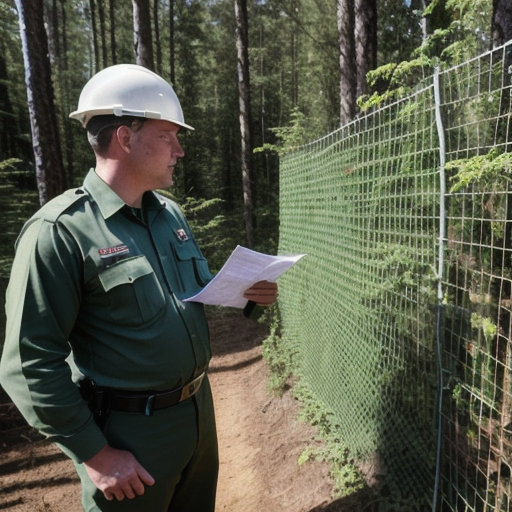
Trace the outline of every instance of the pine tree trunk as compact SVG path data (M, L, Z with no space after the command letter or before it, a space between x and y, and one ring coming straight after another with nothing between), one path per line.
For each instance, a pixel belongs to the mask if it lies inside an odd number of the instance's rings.
M14 0L18 11L23 53L28 106L30 118L37 184L38 184L39 198L41 205L64 191L65 175L62 159L51 74L47 36L44 25L43 14L43 0Z
M369 71L375 69L377 64L377 0L355 0L355 43L357 79L356 98L368 93L368 86L366 76Z
M357 84L356 71L355 40L355 19L354 0L338 0L337 15L339 39L340 59L340 125L343 126L353 119L356 111L356 88Z
M170 38L169 46L170 44L169 51L170 77L170 82L174 89L176 89L175 64L175 51L174 18L174 12L175 0L169 0L169 40Z
M492 41L494 48L501 45L512 39L512 3L508 0L493 0L492 29Z
M162 76L162 51L160 35L159 14L159 4L160 4L159 0L154 0L153 5L153 19L155 35L156 57L156 72Z
M112 64L117 64L117 50L115 32L116 23L115 22L115 0L109 0L109 8L110 30L110 36L111 54Z
M107 38L106 29L105 10L103 0L100 0L97 5L98 7L98 11L100 26L101 45L102 53L101 52L102 58L102 68L108 67L108 55Z
M91 17L91 25L93 37L92 39L93 45L94 62L92 67L91 74L94 74L99 68L100 58L99 51L98 34L96 16L97 15L96 10L96 4L95 0L89 0L90 11Z
M241 162L244 212L244 220L247 243L250 249L253 245L253 226L252 213L253 209L252 200L251 180L252 170L252 152L250 124L250 82L248 48L248 35L247 0L235 0L236 37L237 55L238 88L239 92L239 116L241 136Z
M134 38L134 47L136 59L136 63L149 69L154 71L152 42L151 27L150 8L148 0L132 0L133 6Z

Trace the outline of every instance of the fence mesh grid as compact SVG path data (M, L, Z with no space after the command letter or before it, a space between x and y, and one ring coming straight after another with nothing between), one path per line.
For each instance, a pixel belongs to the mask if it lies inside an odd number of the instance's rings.
M371 460L380 481L381 510L426 511L437 504L445 510L470 511L510 510L512 454L511 236L512 208L509 193L512 162L509 139L511 47L504 46L461 65L439 72L442 139L435 116L434 75L421 83L413 94L363 116L345 127L282 158L280 192L280 251L309 254L280 279L280 305L283 321L283 340L297 351L301 377L336 417L341 440L359 458ZM443 457L435 458L439 446Z

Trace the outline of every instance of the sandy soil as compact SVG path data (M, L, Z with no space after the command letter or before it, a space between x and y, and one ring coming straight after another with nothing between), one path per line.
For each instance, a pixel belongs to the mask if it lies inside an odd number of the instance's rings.
M267 392L268 371L261 354L261 342L267 334L266 328L244 317L237 310L227 310L221 315L213 315L210 322L214 355L210 373L216 408L219 436L221 464L216 512L253 512L268 511L291 512L362 512L364 508L363 498L354 496L341 500L332 501L332 485L327 465L312 461L299 466L298 459L305 448L315 442L313 429L296 419L298 404L288 393L281 397L275 397ZM16 512L77 512L81 511L79 482L71 462L53 445L44 440L29 428L0 388L0 509Z

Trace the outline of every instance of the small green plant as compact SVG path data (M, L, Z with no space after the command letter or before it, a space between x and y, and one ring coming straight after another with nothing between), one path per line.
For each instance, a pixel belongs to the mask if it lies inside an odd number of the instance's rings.
M483 183L484 184L495 182L499 180L510 181L512 177L512 156L508 153L497 154L497 150L493 150L485 155L478 155L471 158L457 160L447 163L446 167L446 171L455 170L456 174L451 179L453 183L450 192L456 192L470 185Z
M366 487L364 478L348 448L341 440L339 436L340 429L332 412L328 410L313 392L299 381L294 388L294 395L300 402L302 407L298 418L316 427L318 432L317 440L318 445L306 448L299 457L299 465L312 460L326 461L332 467L330 472L334 482L334 494L336 499L347 496Z
M290 387L289 383L297 367L294 359L295 351L281 338L280 327L281 321L277 304L266 309L265 315L261 321L267 321L270 317L270 334L263 342L263 356L270 370L268 386L269 391L277 395L281 394Z
M486 341L487 342L492 339L496 335L497 331L497 327L491 318L483 317L476 313L472 313L471 318L471 324L472 328L477 329L481 329L483 334Z

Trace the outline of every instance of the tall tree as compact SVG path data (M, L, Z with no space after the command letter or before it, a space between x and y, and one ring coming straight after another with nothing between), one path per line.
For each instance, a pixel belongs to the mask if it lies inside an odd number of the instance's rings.
M338 0L337 11L337 16L339 36L340 61L340 126L347 124L354 117L356 110L357 77L356 68L355 37L355 0Z
M40 203L43 204L65 190L65 175L61 152L50 66L48 42L43 20L44 14L43 0L15 0L18 12L24 60L25 79L35 162L35 169Z
M243 193L244 215L244 220L247 243L249 247L253 247L253 211L251 183L252 169L251 117L250 73L249 68L248 39L248 29L247 0L235 0L236 41L237 51L237 65L239 100L239 115L241 138L241 162Z
M98 12L100 27L101 45L102 53L101 51L102 61L102 68L108 67L108 49L106 39L107 41L106 26L105 9L104 5L103 0L98 0L97 6L98 8Z
M153 57L153 52L151 26L150 7L148 0L132 0L133 6L134 38L134 47L136 59L136 63L149 69L154 70Z
M512 3L508 0L493 0L492 27L492 42L494 47L501 45L512 39Z
M116 27L115 4L115 0L109 0L109 9L110 31L110 36L111 56L112 64L117 64L116 38L115 36L116 32L115 27Z
M367 73L377 67L377 0L355 0L355 43L356 65L357 82L356 95L358 97L368 93L368 86L366 77Z
M62 45L63 67L64 71L69 71L68 52L67 24L66 5L66 0L60 0L61 8L62 37Z
M91 74L94 74L100 67L100 58L99 43L98 34L97 21L96 0L89 0L90 13L91 17L92 40L93 50L93 64Z
M58 115L61 138L64 142L64 147L65 165L67 169L67 181L71 183L73 179L75 159L74 156L73 130L66 129L71 120L68 117L68 113L75 108L71 108L69 70L68 47L67 20L67 0L53 0L52 4L51 15L48 19L47 25L51 63L55 78L54 84L56 101L59 103Z
M175 87L176 78L175 73L175 34L174 26L175 28L174 19L174 12L175 0L170 0L169 3L169 58L170 74L170 78L171 84Z
M153 0L153 20L155 37L154 37L156 49L156 72L161 75L162 73L162 48L160 34L159 11L159 0Z

